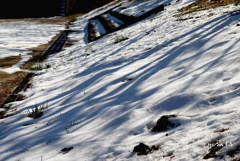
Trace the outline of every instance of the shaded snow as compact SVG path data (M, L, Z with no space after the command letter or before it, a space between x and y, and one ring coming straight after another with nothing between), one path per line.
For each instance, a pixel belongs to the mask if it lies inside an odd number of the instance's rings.
M71 28L77 32L69 36L79 42L68 49L50 57L47 62L51 64L51 69L44 70L41 75L34 77L32 87L23 93L28 99L13 103L12 109L16 108L19 113L0 121L0 152L2 160L50 160L69 161L82 160L86 161L98 160L201 160L208 151L210 142L216 140L222 143L228 143L218 153L225 155L228 150L235 147L240 143L239 134L239 102L240 84L239 79L240 75L239 66L240 61L239 54L240 48L239 36L240 29L238 25L240 15L231 16L222 13L240 8L233 6L223 7L212 11L213 16L206 16L210 11L205 11L194 13L202 16L184 21L177 21L178 17L174 17L177 9L190 2L186 0L180 3L172 3L165 11L117 32L112 33L90 44L85 44L85 31L88 17L92 17L91 13L78 19ZM151 129L162 115L170 114L176 114L175 122L180 123L178 127L170 129L164 132L152 133ZM141 142L150 145L159 145L161 150L145 156L138 156L132 152L133 148ZM36 105L49 105L41 118L34 120L25 116L29 108L33 108ZM115 37L123 35L130 39L114 44ZM67 147L74 147L68 153L62 154L60 150ZM229 129L221 133L216 131L222 129ZM22 126L27 123L36 123L28 126ZM228 156L224 156L224 160L229 160Z

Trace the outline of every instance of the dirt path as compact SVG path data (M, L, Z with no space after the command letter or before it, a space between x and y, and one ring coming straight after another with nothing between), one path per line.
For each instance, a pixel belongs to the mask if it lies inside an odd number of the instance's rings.
M18 72L13 74L10 74L3 72L0 71L0 105L2 105L2 104L11 93L14 89L22 80L26 75L27 73L22 72ZM22 68L25 69L30 69L35 62L34 60L41 55L43 51L45 51L55 38L54 36L47 44L40 45L40 46L28 49L32 51L29 55L32 55L33 59L25 64L24 64ZM16 64L20 61L21 57L22 56L16 56L14 57L9 57L0 60L0 67L3 68L7 68L12 66Z
M0 107L3 103L16 87L22 80L22 79L28 74L23 72L19 72L12 74L10 74L3 72L0 71ZM33 48L29 48L28 50L32 51L32 52L28 54L32 56L32 59L22 66L23 69L31 69L32 66L37 62L39 58L42 54L53 42L57 37L58 35L54 37L46 44L43 44ZM11 67L16 64L21 60L21 56L12 56L14 57L9 57L2 59L0 59L0 67L3 68L7 68ZM46 23L61 24L61 25L65 24L69 22L69 18L58 18L54 19L31 19L26 21L39 21L42 23ZM0 20L3 21L10 21L10 20ZM11 21L15 21L16 20L12 20Z

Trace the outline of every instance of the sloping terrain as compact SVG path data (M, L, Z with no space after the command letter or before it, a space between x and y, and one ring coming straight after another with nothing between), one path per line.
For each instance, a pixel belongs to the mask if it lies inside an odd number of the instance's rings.
M43 24L29 19L26 21L22 20L1 20L0 25L0 107L3 103L26 74L20 68L30 59L38 55L37 51L44 50L45 46L43 45L49 42L50 43L51 38L55 36L59 31L59 30L64 29L64 25ZM51 18L52 19L48 21L62 22L60 20ZM42 22L47 22L47 19L41 19Z
M116 10L115 12L116 7L118 10L119 6L120 5L115 6L107 11L96 16L90 19L89 20L87 28L88 28L88 40L89 42L94 41L112 32L114 32L122 29L140 21L152 15L153 14L163 11L166 4L162 3L158 4L157 6L154 2L154 5L152 4L150 9L146 12L145 10L141 10L144 12L139 15L135 13L134 15L123 14Z
M240 73L239 69L240 23L239 6L231 5L185 14L179 14L180 9L191 4L193 0L173 1L161 12L123 29L109 34L91 43L87 43L87 24L90 19L109 9L108 6L93 11L84 16L78 18L71 28L75 33L70 34L70 38L78 41L75 45L55 55L50 56L46 63L51 64L51 68L43 70L33 79L31 88L22 94L29 98L13 103L10 112L14 115L0 120L0 154L2 160L45 160L72 161L81 160L85 161L98 160L176 160L235 160L240 159L239 153L240 141L239 133ZM124 3L117 11L121 13L137 13L150 3L155 4L151 1L134 1ZM136 145L146 145L150 147L143 146L147 152L137 152ZM33 113L39 113L38 117L33 117Z

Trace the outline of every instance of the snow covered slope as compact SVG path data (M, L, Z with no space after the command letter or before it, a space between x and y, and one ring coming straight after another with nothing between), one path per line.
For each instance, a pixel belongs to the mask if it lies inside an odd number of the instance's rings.
M188 19L184 21L177 21L183 18L174 16L180 8L192 2L191 0L183 0L178 2L174 1L162 12L149 18L117 32L112 33L90 44L84 44L87 20L96 14L97 10L79 18L71 29L78 32L72 34L70 38L78 40L76 44L66 50L51 56L48 61L52 68L43 71L33 79L32 87L23 93L28 99L13 103L12 112L17 111L16 115L0 120L0 152L1 160L15 160L28 161L32 160L57 161L134 160L166 160L183 161L187 160L194 161L201 160L210 152L220 157L208 159L211 160L232 160L228 154L233 154L240 145L239 129L240 120L239 116L240 92L240 65L239 48L240 29L239 24L240 14L231 15L224 12L229 12L239 9L239 6L228 6L186 15ZM172 121L180 125L161 132L151 132L157 121L162 115L177 115ZM160 150L156 151L151 154L140 156L132 152L134 147L140 143L160 146ZM37 119L26 117L27 111L37 105L47 106L43 112L43 116ZM129 38L118 43L114 43L116 38L122 36ZM62 152L63 148L69 148L69 150ZM215 147L216 153L210 148ZM240 156L234 155L235 159Z
M13 56L17 56L21 55L22 60L17 64L11 68L5 69L0 68L0 71L3 71L9 73L13 73L20 70L19 67L27 61L32 56L28 55L26 55L32 51L28 50L27 49L27 48L36 47L41 44L45 44L53 37L57 34L58 34L60 30L64 29L64 25L43 24L35 22L19 21L13 21L11 22L0 22L0 59L2 59Z

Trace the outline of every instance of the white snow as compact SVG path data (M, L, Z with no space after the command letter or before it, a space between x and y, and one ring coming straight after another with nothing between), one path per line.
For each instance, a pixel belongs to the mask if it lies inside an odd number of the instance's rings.
M126 15L136 16L136 17L140 16L145 13L159 6L163 5L167 5L171 2L173 1L169 0L160 0L162 1L156 0L133 0L129 2L128 3L123 3L121 8L119 8L113 9L116 11L122 13ZM127 0L125 1L127 2Z
M19 67L26 61L31 57L27 54L31 52L31 51L26 49L33 47L37 47L38 45L45 44L54 36L59 33L60 30L64 29L64 26L62 25L45 24L36 22L18 21L13 21L11 22L0 22L0 59L3 59L7 57L16 56L21 56L22 60L17 64L11 68L5 69L0 68L0 71L8 72L9 73L13 73L20 70Z
M231 16L226 13L240 8L232 5L212 10L203 11L189 15L190 19L183 21L176 21L181 18L174 16L181 7L193 1L185 0L178 2L173 1L163 12L152 16L147 19L116 32L109 34L98 40L85 45L85 34L88 18L94 16L95 11L81 17L74 23L72 30L78 31L69 36L78 41L75 45L57 54L51 56L47 61L51 68L44 70L41 75L34 77L31 88L22 93L29 98L22 101L15 102L9 111L19 111L13 116L0 120L0 148L1 160L13 161L18 160L26 161L31 160L57 161L130 160L171 160L175 161L196 160L203 160L203 156L208 152L212 141L218 140L220 144L227 144L217 152L224 157L208 160L231 160L226 154L228 150L236 148L240 144L239 131L240 121L239 117L240 91L239 47L240 29L237 25L240 19L240 15ZM177 114L173 121L181 125L163 132L151 132L151 130L161 116ZM131 150L141 142L149 145L159 145L162 149L146 156L138 156ZM42 117L37 119L32 119L26 116L28 109L34 108L36 105L47 105ZM117 36L127 36L128 40L113 44ZM66 154L61 153L61 148L74 147ZM222 129L228 129L223 132L215 132ZM35 123L27 126L22 125L30 123Z
M125 23L115 17L111 16L108 12L108 14L103 15L108 19L106 20L111 20L111 23L115 25L114 26L118 27L124 24Z
M101 35L105 34L107 32L100 22L96 20L91 20L90 22L94 24L95 28L94 29L97 37L99 37Z

